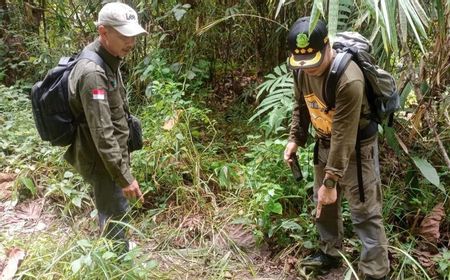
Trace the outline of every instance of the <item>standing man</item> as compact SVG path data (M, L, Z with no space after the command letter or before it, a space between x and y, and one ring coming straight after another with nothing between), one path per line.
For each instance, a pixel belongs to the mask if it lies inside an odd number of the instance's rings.
M315 170L314 200L317 204L316 215L316 224L320 237L320 251L304 260L302 266L315 267L324 270L340 266L341 258L338 252L342 247L343 229L341 210L341 197L343 196L348 200L354 229L362 243L362 249L359 262L359 270L365 279L386 279L389 269L386 237L382 219L382 197L378 158L377 125L369 119L370 107L365 94L365 82L363 74L359 67L352 60L336 85L335 100L335 107L327 111L323 89L328 72L336 54L330 45L327 28L324 22L319 20L313 31L309 34L309 17L304 17L297 20L290 29L288 36L289 55L288 62L289 67L294 70L295 80L295 100L289 140L284 153L284 159L288 164L292 164L291 156L297 152L298 146L305 146L310 122L316 131L316 144L314 155ZM361 161L364 199L360 199L355 148L358 133L361 140Z
M127 199L136 199L144 200L138 183L131 173L128 146L129 129L127 119L128 104L125 90L120 71L120 65L124 57L131 52L135 44L137 35L148 34L139 24L137 13L128 5L121 3L108 3L100 10L96 24L99 37L82 51L91 51L100 57L103 65L88 59L81 59L72 70L69 77L69 102L72 112L80 120L74 141L64 155L65 159L81 174L83 178L93 186L96 206L98 211L100 227L105 237L115 240L123 241L127 244L123 223L116 223L111 220L124 222L128 221L126 214L128 207Z

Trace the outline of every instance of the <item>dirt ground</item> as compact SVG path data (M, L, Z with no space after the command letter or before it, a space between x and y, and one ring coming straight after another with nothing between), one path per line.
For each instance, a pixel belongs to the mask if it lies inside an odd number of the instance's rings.
M268 246L256 247L251 232L243 230L240 226L235 226L228 229L229 234L241 248L245 248L245 254L242 250L242 258L229 257L230 266L237 270L223 273L223 278L227 279L264 280L287 279L305 279L330 280L343 279L346 268L342 267L331 271L327 274L319 276L307 275L297 268L298 259L291 256L275 259L270 257L271 253ZM46 210L49 202L42 198L20 202L14 202L12 198L15 176L11 174L0 173L0 234L1 240L10 240L14 238L31 238L37 234L45 234L52 223L58 222L59 216ZM166 251L155 251L153 244L137 244L145 249L158 263L158 269L162 271L171 271L175 279L209 279L208 255L198 258L190 258L195 249L190 252L186 250L178 250L176 254ZM13 250L23 250L19 248L7 248L0 244L0 273L6 269L6 264L11 264ZM227 256L226 252L232 252L231 248L222 245L223 255ZM20 269L20 261L17 262L16 269ZM199 219L185 222L192 224ZM70 230L69 225L66 230Z

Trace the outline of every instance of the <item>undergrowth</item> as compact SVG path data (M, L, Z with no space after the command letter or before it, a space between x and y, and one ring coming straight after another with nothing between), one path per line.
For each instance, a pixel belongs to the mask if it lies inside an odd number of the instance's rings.
M178 80L170 65L161 58L153 57L137 67L133 75L145 84L147 88L144 95L130 96L133 112L141 118L144 130L144 149L132 154L132 169L145 195L145 204L133 203L129 213L135 218L128 224L131 238L138 246L127 254L117 254L106 239L100 238L96 225L96 213L89 186L62 159L64 148L52 147L40 140L34 127L26 86L0 87L0 122L1 172L14 174L16 178L12 199L16 204L42 197L46 198L45 213L55 213L57 218L46 231L13 237L1 232L0 237L4 248L21 247L28 253L18 272L19 279L62 279L179 279L188 276L192 279L228 279L240 274L250 278L257 276L265 263L261 258L262 248L270 248L269 257L282 264L288 256L301 259L317 246L317 237L313 217L314 205L312 199L312 144L300 152L299 159L305 179L299 183L295 182L289 169L281 159L286 142L285 137L264 137L267 126L261 128L250 122L252 104L237 102L232 106L239 117L228 119L220 108L206 108L203 98L210 89L198 79L192 86L188 80ZM423 187L420 192L410 187L406 193L393 182L386 191L385 214L393 258L392 275L399 279L413 279L414 275L437 275L448 278L449 260L447 250L436 257L436 271L425 271L414 254L419 239L408 233L408 223L399 226L398 220L406 219L412 206L419 206L423 214L430 210L433 188ZM359 246L349 224L345 230L349 248ZM350 265L356 266L357 249L350 253L344 253ZM344 203L343 217L349 221L348 206ZM279 267L273 274L293 273ZM418 200L406 201L413 196Z

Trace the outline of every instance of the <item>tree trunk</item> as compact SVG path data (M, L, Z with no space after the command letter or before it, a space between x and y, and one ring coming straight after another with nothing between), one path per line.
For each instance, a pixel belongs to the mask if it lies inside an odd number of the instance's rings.
M24 3L25 23L29 29L33 31L34 33L39 34L39 27L42 20L43 10L42 8L38 7L39 3L35 4L33 0L24 0L23 5Z
M2 15L3 13L1 25L6 26L10 23L10 20L6 0L0 0L0 8Z

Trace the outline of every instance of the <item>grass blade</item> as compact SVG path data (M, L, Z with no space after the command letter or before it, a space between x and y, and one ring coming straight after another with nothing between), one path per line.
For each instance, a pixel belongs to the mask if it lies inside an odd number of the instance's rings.
M399 248L393 246L389 246L388 244L388 247L397 251L403 254L404 255L414 263L423 273L427 280L431 280L430 276L428 276L428 275L423 267L407 252Z

